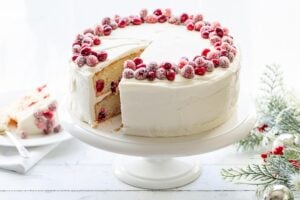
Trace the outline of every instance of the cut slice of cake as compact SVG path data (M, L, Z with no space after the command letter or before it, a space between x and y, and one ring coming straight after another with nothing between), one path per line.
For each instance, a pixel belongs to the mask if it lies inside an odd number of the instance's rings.
M13 132L18 134L20 137L25 138L30 135L47 134L54 132L58 133L61 129L58 118L57 111L57 101L53 97L48 90L46 85L39 87L30 94L25 96L12 104L5 109L5 117L3 129L9 130Z

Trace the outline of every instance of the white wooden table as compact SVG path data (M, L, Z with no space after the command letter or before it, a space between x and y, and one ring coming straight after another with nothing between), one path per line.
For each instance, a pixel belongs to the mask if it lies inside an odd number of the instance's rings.
M112 162L118 155L96 149L85 144L75 139L73 139L59 145L56 149L47 156L25 175L22 175L7 171L0 170L0 200L13 199L21 199L31 200L42 199L69 200L112 199L121 200L141 199L145 200L162 199L170 199L174 200L181 199L193 199L197 200L201 199L232 200L255 200L255 187L244 185L237 185L223 181L220 175L220 168L227 167L242 166L251 162L259 162L258 156L254 154L237 153L234 147L232 146L213 152L207 154L191 157L189 159L198 159L202 162L203 173L199 179L192 183L184 187L176 189L160 191L152 191L135 188L127 185L115 178L112 172ZM298 193L296 199L300 197L300 193Z

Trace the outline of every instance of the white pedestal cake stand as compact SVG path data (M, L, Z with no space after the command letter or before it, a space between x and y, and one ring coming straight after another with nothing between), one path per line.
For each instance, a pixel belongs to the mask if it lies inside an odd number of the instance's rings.
M253 111L246 96L241 96L236 111L226 123L210 131L190 136L166 138L149 138L124 135L120 129L121 121L120 115L102 124L96 129L91 128L89 125L73 117L68 108L68 103L66 99L61 107L65 107L60 114L64 128L74 136L84 142L97 148L121 154L143 157L141 158L132 157L132 158L117 159L114 165L114 174L122 181L130 185L141 188L152 189L164 189L180 187L189 183L197 179L201 173L201 169L199 163L190 159L179 159L174 157L181 157L200 154L212 151L229 145L245 137L253 126L255 122Z

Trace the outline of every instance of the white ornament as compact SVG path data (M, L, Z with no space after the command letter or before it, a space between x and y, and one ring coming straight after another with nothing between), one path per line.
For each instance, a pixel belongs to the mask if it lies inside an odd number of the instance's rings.
M300 136L295 136L294 142L296 145L300 145Z
M296 174L298 175L293 175L291 178L291 182L295 187L296 190L300 190L300 174Z
M287 187L283 185L272 185L265 191L264 195L263 200L294 200L294 196L290 189Z

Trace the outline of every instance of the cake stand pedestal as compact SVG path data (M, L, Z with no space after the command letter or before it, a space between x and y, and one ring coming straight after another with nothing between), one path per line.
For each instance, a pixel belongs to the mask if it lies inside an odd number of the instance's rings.
M79 120L72 115L68 108L69 103L67 99L64 100L60 114L61 120L64 128L75 137L84 142L97 148L120 154L139 157L134 157L122 156L115 161L114 166L114 174L122 181L130 185L141 188L152 189L166 189L179 187L187 184L197 179L201 173L201 169L198 161L191 158L183 158L187 156L201 154L219 149L234 143L245 137L253 127L255 122L254 110L248 100L246 96L240 96L236 110L228 121L220 126L212 130L194 135L177 137L163 138L150 138L124 135L120 129L121 124L121 120L120 116L114 118L103 123L96 129L91 128L89 125Z

